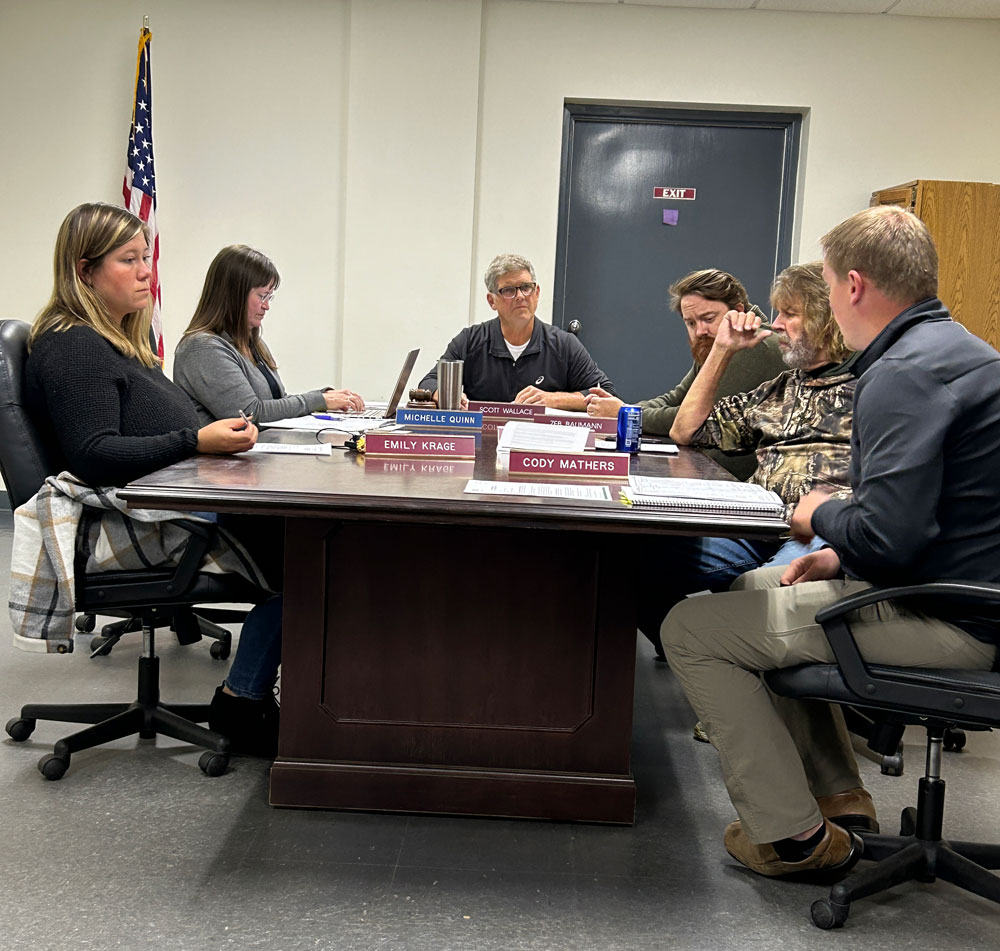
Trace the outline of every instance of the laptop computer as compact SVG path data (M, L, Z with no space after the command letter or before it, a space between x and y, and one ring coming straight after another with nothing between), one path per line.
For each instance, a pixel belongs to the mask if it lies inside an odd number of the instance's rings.
M404 392L420 351L419 348L410 351L405 358L402 368L398 376L393 390L385 409L374 409L359 411L349 411L341 415L351 418L395 419L395 412Z
M394 421L396 410L405 390L420 351L418 347L407 354L391 395L384 409L368 409L361 411L349 411L341 413L324 413L314 414L314 418L334 420L338 425L329 427L354 432L362 432L366 429L380 427L390 420Z

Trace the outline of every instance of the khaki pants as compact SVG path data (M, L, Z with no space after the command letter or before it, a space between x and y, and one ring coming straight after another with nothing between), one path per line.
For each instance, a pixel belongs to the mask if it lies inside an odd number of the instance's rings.
M718 752L728 792L749 838L755 843L771 842L806 831L822 820L815 798L861 785L852 747L839 707L818 701L793 701L770 694L757 672L809 662L832 663L833 656L821 627L814 620L817 611L836 600L871 587L863 582L836 580L778 586L783 567L754 570L736 581L731 592L688 599L675 607L662 624L661 639L669 663ZM996 649L947 623L888 602L857 611L851 627L863 657L874 663L923 667L991 669Z

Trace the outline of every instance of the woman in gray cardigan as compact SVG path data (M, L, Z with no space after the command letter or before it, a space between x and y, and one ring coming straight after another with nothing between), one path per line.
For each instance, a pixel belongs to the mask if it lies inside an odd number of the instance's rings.
M273 263L262 253L244 245L232 245L221 250L210 265L196 311L174 353L173 380L193 399L201 423L238 416L241 410L257 424L317 412L363 410L363 399L351 390L328 388L291 395L287 394L277 372L277 365L261 335L261 324L281 279Z

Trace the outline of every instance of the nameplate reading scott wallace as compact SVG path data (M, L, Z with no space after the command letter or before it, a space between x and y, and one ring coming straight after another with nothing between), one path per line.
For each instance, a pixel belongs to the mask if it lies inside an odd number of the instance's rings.
M522 404L502 402L493 402L469 401L469 411L482 413L485 419L513 419L532 420L537 417L546 415L546 406L539 404Z
M575 453L561 453L511 449L508 469L509 473L551 476L626 479L629 474L629 465L630 455L626 453L595 453L591 452Z
M443 457L469 459L475 459L475 435L461 435L429 434L369 431L365 436L365 455L370 456L400 456Z
M483 421L483 413L457 410L423 409L413 409L401 408L396 410L396 423L400 425L440 428L482 429Z

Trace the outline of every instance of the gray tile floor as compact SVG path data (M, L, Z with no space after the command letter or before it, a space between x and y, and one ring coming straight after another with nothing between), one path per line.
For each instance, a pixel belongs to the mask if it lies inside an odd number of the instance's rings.
M821 933L808 920L808 907L824 888L764 880L734 865L721 846L722 830L733 814L721 783L714 750L689 738L693 718L669 670L653 663L643 643L638 664L633 765L640 793L634 828L456 818L277 810L266 805L267 763L237 758L226 776L207 779L197 768L198 753L170 741L126 741L76 755L64 780L50 784L39 775L34 764L69 727L42 722L27 743L0 742L0 948L4 951L59 949L334 949L437 949L749 949L845 947L868 949L983 949L1000 944L1000 910L947 885L910 885L856 905L844 932ZM27 701L132 698L138 637L129 637L109 657L91 661L84 649L67 656L32 655L12 648L5 611L0 622L0 695L4 720ZM956 838L1000 839L1000 737L971 733L964 753L945 755L950 797L946 829ZM202 644L184 648L161 638L163 695L178 700L206 700L224 672ZM906 775L886 778L866 759L864 773L887 827L912 799L922 762L922 733L909 734ZM5 598L11 531L10 515L0 514L0 592Z

